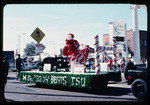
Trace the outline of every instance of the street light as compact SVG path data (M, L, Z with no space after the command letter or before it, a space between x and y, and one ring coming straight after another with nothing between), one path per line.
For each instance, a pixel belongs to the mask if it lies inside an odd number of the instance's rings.
M20 54L20 36L19 34L18 36L18 51L19 49L18 54ZM25 33L21 34L21 35L25 35Z
M53 43L54 49L54 57L55 55L55 42L51 41L49 42L52 43Z

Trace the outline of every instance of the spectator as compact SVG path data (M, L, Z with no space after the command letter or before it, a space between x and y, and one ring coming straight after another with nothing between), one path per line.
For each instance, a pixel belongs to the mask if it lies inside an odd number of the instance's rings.
M20 71L22 71L23 60L20 58L20 54L18 54L18 58L16 60L16 68L18 73L17 77L17 81L20 73Z
M2 65L3 69L2 67L2 101L6 101L4 93L6 84L7 83L7 79L8 71L10 67L6 57L5 57Z
M146 58L143 58L143 64L146 64Z
M124 56L121 61L121 67L122 73L124 71L125 65L125 61L126 63Z

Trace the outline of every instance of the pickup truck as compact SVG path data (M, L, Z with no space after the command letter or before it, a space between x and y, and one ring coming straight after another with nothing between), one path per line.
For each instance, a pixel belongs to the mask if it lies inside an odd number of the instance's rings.
M133 62L129 62L126 67L124 72L124 76L127 81L127 84L130 85L131 85L131 90L133 94L136 98L142 100L140 99L145 100L147 97L147 78L148 80L147 75L147 69L146 64L134 64Z

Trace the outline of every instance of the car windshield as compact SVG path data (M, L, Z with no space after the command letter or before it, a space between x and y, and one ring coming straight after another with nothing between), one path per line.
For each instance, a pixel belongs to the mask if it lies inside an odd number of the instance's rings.
M63 60L61 59L57 59L57 61L61 62Z
M69 59L67 58L45 58L44 61L45 63L58 62L69 62Z
M45 63L54 62L57 60L53 58L45 58L44 61Z

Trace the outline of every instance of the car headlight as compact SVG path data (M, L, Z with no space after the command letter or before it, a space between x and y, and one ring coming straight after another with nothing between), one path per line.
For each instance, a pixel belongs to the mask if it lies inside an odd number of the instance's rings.
M61 64L58 65L61 66Z

